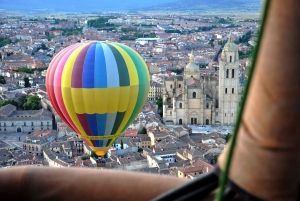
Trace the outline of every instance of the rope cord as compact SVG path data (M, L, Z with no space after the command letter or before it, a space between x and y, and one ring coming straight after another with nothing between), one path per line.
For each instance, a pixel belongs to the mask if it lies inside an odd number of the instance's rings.
M240 124L242 120L242 116L250 85L255 67L255 62L256 64L259 48L261 44L261 40L264 30L267 16L269 9L270 4L270 0L265 0L260 30L258 36L257 44L254 50L252 57L253 58L249 74L248 81L245 87L244 96L241 101L241 106L239 110L236 122L236 126L234 128L234 133L230 140L232 142L231 143L228 149L228 155L226 159L224 171L222 171L219 181L218 191L215 198L216 201L222 201L225 188L230 167L230 163L232 158L235 145Z

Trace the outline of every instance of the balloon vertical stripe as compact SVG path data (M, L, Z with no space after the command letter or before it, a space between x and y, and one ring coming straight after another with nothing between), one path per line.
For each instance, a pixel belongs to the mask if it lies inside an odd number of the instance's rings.
M104 155L110 147L115 141L130 124L141 110L147 98L149 87L149 77L147 67L142 58L132 49L122 44L110 42L91 42L76 44L61 51L52 61L49 67L46 79L46 85L50 100L54 108L61 117L98 155Z
M107 58L105 57L104 52L102 45L99 44L101 43L95 43L96 47L95 54L95 60L94 73L95 71L94 78L94 83L95 81L94 87L97 88L107 88L107 77L106 62ZM91 68L93 67L92 65Z
M115 87L119 87L120 85L119 80L119 76L118 67L114 56L112 52L108 46L109 45L103 44L102 46L103 48L105 57L106 65L107 87L110 88Z
M94 77L95 71L95 52L96 44L92 44L89 48L86 54L85 60L84 61L84 65L82 74L82 87L85 88L94 88L95 86L95 81Z
M87 51L90 46L91 45L87 45L80 51L76 58L73 68L72 72L71 87L74 88L83 88L83 71L84 63Z
M109 47L113 53L117 64L119 75L119 86L130 86L130 83L129 76L125 61L124 60L122 56L112 45L108 44Z

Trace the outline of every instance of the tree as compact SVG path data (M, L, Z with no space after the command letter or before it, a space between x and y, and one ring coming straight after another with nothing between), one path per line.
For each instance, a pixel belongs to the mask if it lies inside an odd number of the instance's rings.
M230 139L232 136L232 134L230 133L228 133L225 138L226 142L227 143Z
M83 156L82 155L81 160L85 160L90 159L90 156Z
M6 84L6 80L5 80L4 76L0 75L0 83L2 84ZM1 57L0 56L0 58L1 58Z
M91 155L89 156L96 158L100 157L93 151L91 151Z
M4 106L8 104L11 104L15 106L18 106L18 103L16 101L12 100L2 100L4 101L0 101L0 107Z
M34 96L29 97L26 102L26 103L23 104L24 110L37 110L41 109L40 102L40 98L36 95L32 95Z
M22 95L22 96L18 98L19 106L23 108L24 103L26 103L27 99L28 98L24 95Z
M163 101L162 97L161 97L157 99L156 103L158 106L159 113L162 118L163 116L163 110L162 105Z
M124 149L124 146L122 138L121 141L121 149Z
M25 87L26 88L30 87L29 78L28 77L24 77Z
M147 134L147 131L145 127L142 127L141 134Z

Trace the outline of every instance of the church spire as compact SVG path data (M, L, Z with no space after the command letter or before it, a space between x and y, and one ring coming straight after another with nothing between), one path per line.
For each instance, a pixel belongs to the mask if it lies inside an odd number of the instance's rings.
M193 51L192 49L190 56L190 61L189 62L190 64L194 64L194 58Z
M228 38L228 43L231 43L232 41L232 35L230 31Z

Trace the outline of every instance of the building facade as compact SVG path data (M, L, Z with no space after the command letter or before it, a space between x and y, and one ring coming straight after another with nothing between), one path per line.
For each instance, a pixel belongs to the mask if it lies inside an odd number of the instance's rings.
M189 64L185 67L183 75L178 75L167 78L164 79L163 94L163 119L165 124L195 124L208 125L221 124L230 125L234 123L241 93L241 87L239 87L239 66L238 49L229 36L229 40L224 46L219 64L219 77L214 76L215 73L207 73L200 74L199 66L195 64L193 52L191 54Z
M27 110L21 111L17 110L15 106L9 104L0 108L0 133L25 133L32 132L38 130L52 130L52 113L44 109L36 110Z

